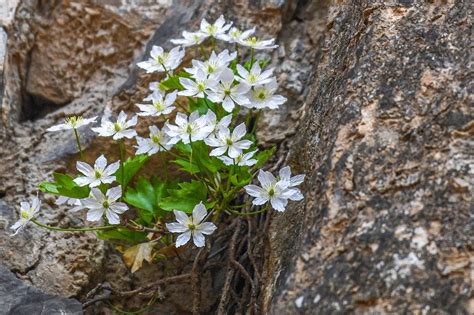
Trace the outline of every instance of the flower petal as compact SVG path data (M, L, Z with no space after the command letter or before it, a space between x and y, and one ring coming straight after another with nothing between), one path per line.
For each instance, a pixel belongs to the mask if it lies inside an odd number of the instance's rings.
M178 236L175 243L175 247L177 248L185 244L190 240L191 236L191 231L188 231Z

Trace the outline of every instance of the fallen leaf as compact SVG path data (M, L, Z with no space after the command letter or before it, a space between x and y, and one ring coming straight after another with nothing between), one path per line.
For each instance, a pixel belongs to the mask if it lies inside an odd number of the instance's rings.
M131 272L133 273L142 267L143 259L151 263L153 259L152 250L155 242L145 242L147 243L142 243L129 248L124 252L123 256L125 263L127 267L131 268Z

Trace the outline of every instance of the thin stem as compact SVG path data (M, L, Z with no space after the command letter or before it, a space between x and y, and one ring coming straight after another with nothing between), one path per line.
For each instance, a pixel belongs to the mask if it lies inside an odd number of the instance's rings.
M124 142L122 138L121 140L119 140L120 159L121 176L122 182L121 181L122 194L121 199L123 198L125 189L125 178L124 163L125 155Z
M251 60L250 61L250 70L253 66L254 62L254 48L251 48L250 51Z
M235 49L237 54L236 58L238 64L239 61L239 49L237 41L235 44Z
M178 155L171 151L167 149L160 143L159 144L159 145L165 152L170 154L176 158L180 158L182 157Z
M193 173L192 167L193 157L193 151L194 151L193 147L193 143L191 137L191 135L189 135L189 139L191 148L190 159L190 165L191 169L190 170L192 175Z
M228 209L232 214L239 215L253 215L257 214L262 213L268 210L268 204L266 207L260 210L252 212L240 212L233 210Z
M76 141L80 154L81 160L85 160L84 159L82 148L80 142L79 136L76 128L73 128L73 130L75 137Z
M161 61L160 63L162 66L165 72L165 73L169 78L171 76L169 72L165 66Z
M102 230L113 229L117 227L115 226L104 226L85 228L61 228L48 225L39 222L35 219L31 220L31 222L43 228L45 228L51 230L59 231L72 232L78 232L93 231Z
M250 122L251 118L253 115L253 111L254 113L253 109L250 109L247 114L246 116L245 123L248 129Z
M255 119L251 132L251 134L254 134L256 131L257 126L259 118L260 118L262 111L262 109L259 109L256 115Z

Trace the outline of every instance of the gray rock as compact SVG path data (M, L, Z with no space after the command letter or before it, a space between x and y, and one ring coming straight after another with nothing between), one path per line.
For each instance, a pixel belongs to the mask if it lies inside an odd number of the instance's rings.
M47 315L62 314L83 314L82 309L82 305L76 300L63 298L43 293L38 289L27 285L17 278L6 268L0 265L0 314L24 315L30 315L43 314Z

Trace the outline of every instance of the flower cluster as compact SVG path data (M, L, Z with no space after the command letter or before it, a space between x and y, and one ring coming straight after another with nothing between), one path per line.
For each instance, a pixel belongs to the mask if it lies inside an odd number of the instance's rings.
M142 231L157 231L154 240L159 239L166 246L172 240L171 233L180 233L173 245L180 247L192 240L196 247L205 247L205 236L213 233L222 214L233 215L252 215L251 209L284 211L289 200L299 201L304 198L297 186L303 182L304 175L292 176L289 166L282 168L277 176L260 168L275 150L258 151L255 130L262 109L274 109L286 102L286 98L277 94L278 87L273 68L266 68L267 62L254 59L254 49L275 49L274 39L263 40L255 37L255 28L242 31L220 16L213 24L204 19L196 32L183 31L182 38L170 40L177 46L169 50L156 46L151 47L150 58L136 65L149 73L162 78L150 84L150 94L137 104L138 114L131 116L121 111L116 118L108 113L101 118L100 125L90 128L100 136L117 141L121 159L109 163L105 155L100 155L92 166L85 162L77 129L96 122L97 117L86 119L71 116L65 123L51 127L47 131L73 130L82 159L76 163L77 175L54 173L54 182L41 183L40 190L58 195L57 203L72 207L71 211L87 210L86 220L95 222L105 220L106 224L96 228L104 238L112 239L114 229L121 228L121 235L130 235L130 241L151 236ZM178 176L168 176L168 169L160 170L155 174L143 167L148 159L155 154L170 163L169 171L190 173L192 180L177 180ZM41 204L36 196L30 204L21 202L21 219L11 227L17 232L30 221L46 228L34 218ZM193 60L188 64L183 64L186 47L200 46L203 60ZM135 128L139 117L146 117L144 124L154 119L153 123L147 126L149 133L139 136ZM236 49L248 49L247 54L227 48L219 52L217 40L221 45L234 44ZM243 191L247 193L248 203L246 207L237 202ZM131 143L135 154L126 159L125 154L131 151L124 148ZM146 177L134 178L141 168ZM165 223L173 213L177 222ZM251 184L256 174L260 185ZM94 228L83 228L78 230L94 230Z

